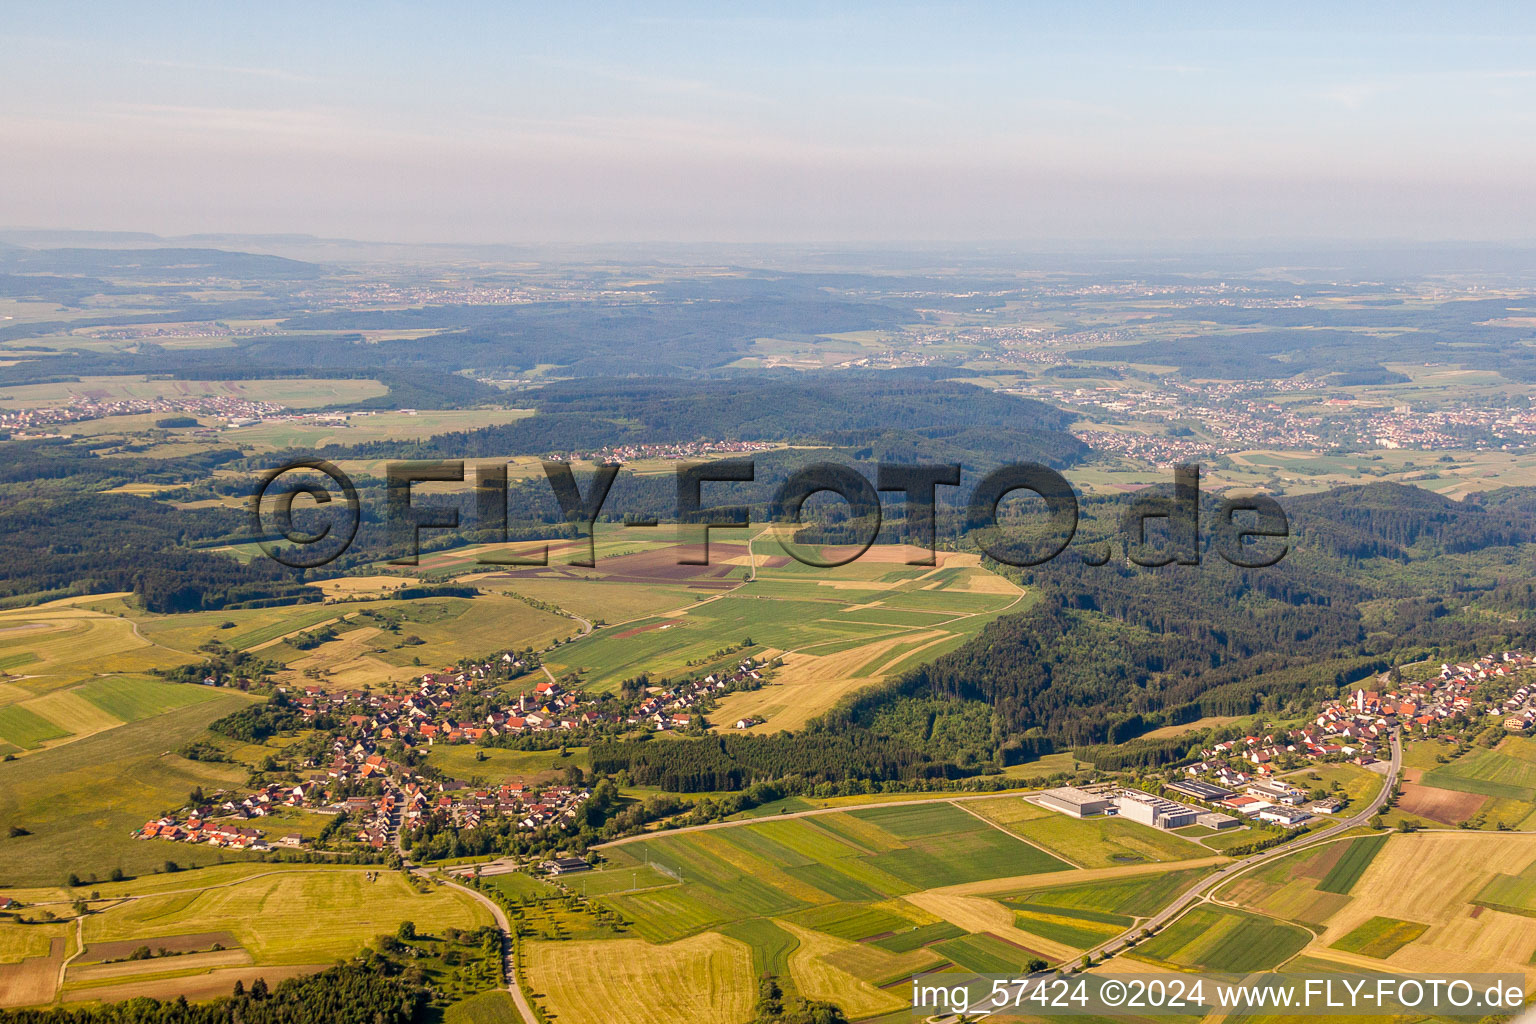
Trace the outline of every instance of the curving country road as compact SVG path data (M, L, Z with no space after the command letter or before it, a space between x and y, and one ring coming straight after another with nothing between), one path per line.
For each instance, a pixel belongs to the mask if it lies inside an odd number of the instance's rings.
M517 981L513 938L510 923L500 905L479 891L444 878L439 878L440 883L465 893L483 904L491 913L501 932L503 955L503 974L506 983L502 990L508 992L525 1024L539 1024Z
M1395 787L1402 756L1400 734L1394 729L1390 742L1391 755L1388 770L1382 790L1373 801L1362 810L1298 842L1283 844L1254 854L1225 866L1186 892L1158 913L1111 940L1087 951L1084 955L1096 959L1123 951L1131 938L1145 930L1160 927L1178 916L1195 903L1202 901L1220 884L1236 875L1247 871L1269 859L1294 853L1299 850L1333 838L1352 828L1365 823L1385 804Z

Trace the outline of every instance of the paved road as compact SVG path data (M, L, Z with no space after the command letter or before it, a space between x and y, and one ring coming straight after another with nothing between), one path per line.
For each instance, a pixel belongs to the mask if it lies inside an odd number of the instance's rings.
M506 981L503 990L508 991L523 1021L527 1024L539 1024L517 981L514 947L510 923L500 905L479 891L449 880L442 880L443 885L462 891L483 904L492 914L502 935L503 962L503 974Z
M1297 842L1284 844L1255 854L1225 866L1177 899L1158 914L1084 954L1094 958L1123 951L1131 937L1145 929L1160 927L1178 916L1195 903L1202 901L1221 883L1274 857L1287 855L1337 836L1351 828L1363 824L1379 811L1391 794L1401 767L1401 742L1399 733L1394 731L1390 741L1391 755L1388 771L1381 793L1365 808L1355 814Z

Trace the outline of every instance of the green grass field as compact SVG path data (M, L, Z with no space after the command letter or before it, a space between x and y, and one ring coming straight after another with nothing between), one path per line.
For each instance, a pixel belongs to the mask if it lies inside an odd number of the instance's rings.
M209 863L231 855L210 848L135 841L128 835L151 817L182 804L195 786L208 790L243 785L247 774L244 766L189 761L173 753L191 740L204 736L207 724L256 699L221 689L214 698L0 764L0 882L10 885L55 884L68 872L103 878L116 866L132 874L146 873L170 859L186 864ZM31 835L4 839L5 831L14 826L26 828Z
M1021 929L1076 948L1087 949L1133 926L1137 918L1149 917L1207 873L1199 868L1116 880L1034 890L1002 900L1003 905L1015 911L1015 922Z
M665 942L743 918L810 914L806 927L826 926L838 937L861 938L906 927L885 911L839 909L838 904L873 903L921 889L1004 876L1065 870L1069 865L1007 835L953 805L937 802L907 807L880 808L758 823L661 837L619 847L633 863L657 863L684 882L667 888L602 897L651 941Z
M1274 969L1304 948L1312 935L1302 928L1228 908L1200 904L1173 922L1160 932L1127 954L1131 958L1182 968L1238 973Z
M796 562L776 567L760 566L757 580L746 583L747 567L734 564L727 575L709 578L741 582L740 589L721 596L719 590L689 590L686 578L664 564L671 549L653 548L655 581L642 583L623 577L609 582L604 560L577 578L524 577L486 580L487 586L514 589L624 628L600 631L563 648L550 661L556 672L581 671L589 683L602 689L644 669L656 674L677 674L725 644L749 636L760 646L826 656L886 641L898 642L887 655L908 666L907 657L932 657L980 629L992 616L1019 599L1019 593L996 580L976 592L952 586L931 590L917 588L961 582L987 571L970 566L932 570L879 560L857 561L835 569L813 569ZM716 565L745 556L745 544L711 542ZM759 559L782 557L771 540L759 540L754 546ZM888 670L863 663L848 670L866 679Z
M720 933L744 943L752 949L754 977L771 975L779 979L781 987L786 988L788 994L793 995L793 980L788 961L800 944L797 937L771 920L763 919L752 919L731 923L719 929Z
M1318 883L1316 888L1322 892L1348 894L1385 844L1389 835L1361 837L1350 841L1346 851L1333 867Z
M1027 905L1015 910L1014 923L1021 929L1062 944L1080 949L1088 949L1123 932L1134 923L1133 918L1091 911L1050 908L1037 905Z
M71 691L124 722L134 722L170 711L217 699L220 691L214 688L187 684L169 683L143 678L118 677L93 680Z
M65 737L70 733L52 721L20 705L0 706L0 738L17 748L30 749L37 747L48 741Z
M937 922L930 924L917 926L884 938L873 940L872 944L893 952L906 952L937 942L965 934L963 930L947 922Z
M985 933L968 935L940 942L933 948L961 968L978 973L1012 975L1016 974L1035 954L1017 947Z
M499 890L514 900L537 899L557 894L558 890L541 880L524 873L514 871L483 877L482 884Z
M479 746L472 744L441 744L432 746L428 752L428 762L450 776L472 782L479 780L486 784L496 785L509 780L518 780L553 772L562 772L570 765L586 770L591 767L587 749L580 747L568 748L568 756L562 758L558 749L549 751L523 751ZM535 676L526 678L528 686L533 685ZM509 689L518 689L514 683ZM536 679L543 680L540 673Z
M1107 867L1127 864L1164 862L1190 859L1211 854L1198 844L1153 828L1117 818L1096 818L1078 819L1045 811L1044 816L1004 823L1005 828L1071 862L1084 867Z
M442 1024L523 1024L510 994L500 991L489 991L451 1005L443 1011Z
M1536 862L1518 874L1499 874L1494 876L1474 898L1473 903L1487 908L1529 917L1536 917Z
M801 912L790 918L793 922L846 940L861 941L871 937L910 928L913 924L910 920L877 908L854 904L831 904Z
M1536 802L1536 760L1518 755L1528 750L1529 741L1522 738L1511 738L1515 741L1507 740L1497 749L1475 749L1446 765L1437 767L1422 776L1422 784L1439 788L1529 803Z
M1419 938L1429 929L1427 925L1385 917L1373 917L1332 944L1332 948L1380 959L1389 957L1398 950Z

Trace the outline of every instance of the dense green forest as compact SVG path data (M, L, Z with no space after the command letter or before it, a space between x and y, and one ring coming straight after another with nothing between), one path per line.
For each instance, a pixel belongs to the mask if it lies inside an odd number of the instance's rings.
M8 567L0 581L0 599L27 597L34 600L80 594L133 591L151 611L176 612L260 604L318 600L320 595L289 569L265 559L241 563L225 555L194 550L186 545L244 530L244 517L230 510L201 510L193 515L145 497L89 491L63 492L54 495L6 498L0 505L0 557Z
M1201 565L1146 568L1118 560L1096 567L1068 555L1016 575L1042 596L1028 611L998 619L962 647L889 683L856 695L827 717L823 727L870 726L888 704L928 694L987 703L999 718L999 749L1039 736L1062 746L1123 742L1161 725L1300 705L1394 663L1437 650L1445 657L1536 642L1536 622L1521 598L1536 535L1531 489L1507 489L1457 503L1411 486L1371 484L1289 499L1292 552L1273 568L1238 570L1207 553ZM1090 538L1107 536L1115 504L1086 501L1084 533ZM1518 614L1488 615L1488 608L1518 609Z

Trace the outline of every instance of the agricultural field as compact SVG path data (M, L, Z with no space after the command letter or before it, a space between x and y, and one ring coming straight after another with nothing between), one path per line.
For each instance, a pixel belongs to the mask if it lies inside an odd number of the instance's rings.
M1083 947L1026 929L1009 901L1047 908L1064 921L1129 924L1157 909L1198 878L1216 858L1082 870L971 811L990 805L1023 804L1016 796L954 802L939 800L762 819L632 841L604 848L605 867L564 884L620 915L635 938L559 944L569 958L574 950L592 959L556 967L553 944L533 943L548 960L536 972L540 1003L571 1020L597 995L573 989L593 986L614 958L676 952L693 965L681 985L699 992L705 962L723 977L743 970L717 946L689 945L704 937L738 944L747 971L775 970L792 994L837 1000L855 1018L893 1013L904 1004L894 986L918 972L944 967L1016 973L1032 958L1072 959ZM628 980L606 992L611 1008L604 1020L650 1020L638 1009L629 1015ZM1197 845L1179 840L1179 852L1204 853ZM1087 821L1070 824L1084 827L1082 843L1096 835Z
M559 1019L578 1021L610 1021L621 1024L670 1024L682 1020L704 1024L737 1024L749 1018L757 996L752 954L748 945L716 933L705 933L659 946L635 939L584 941L526 941L522 944L530 1000L551 1007Z
M417 410L413 412L383 411L351 414L345 420L313 419L263 423L239 427L224 427L217 432L217 441L252 452L298 449L314 450L330 445L352 445L385 440L417 440L443 433L468 430L514 422L532 415L532 410L510 409L466 409L462 410Z
M482 993L469 999L453 1004L446 1009L443 1016L443 1024L523 1024L510 994L497 990Z
M1492 749L1478 747L1447 763L1421 771L1410 769L1405 773L1404 795L1399 805L1401 812L1442 824L1455 824L1474 819L1474 824L1489 828L1506 827L1527 830L1536 822L1536 740L1526 737L1509 736Z
M1205 875L1202 869L1188 869L1099 882L1033 890L1003 898L1000 902L1015 913L1015 924L1021 929L1067 946L1089 949L1133 927L1138 920L1149 917Z
M1218 898L1274 917L1319 928L1348 903L1351 890L1387 841L1387 835L1372 835L1333 841L1273 861L1227 882L1217 893Z
M28 750L57 745L96 734L125 724L216 699L219 691L192 685L170 683L149 678L121 676L99 678L78 686L22 699L15 703L0 706L0 737L16 748Z
M570 542L551 544L550 565L488 572L463 550L422 559L423 574L470 573L458 577L488 591L510 591L556 606L601 625L600 629L550 654L547 662L556 675L576 671L590 688L613 691L624 678L648 671L654 676L676 676L703 669L719 659L719 650L750 638L756 653L782 656L785 662L763 689L728 695L714 717L720 721L757 717L764 732L797 727L847 693L954 648L1002 611L1014 609L1027 597L1016 586L980 567L975 556L941 553L939 566L905 566L906 547L878 546L853 563L830 570L805 566L782 554L773 538L759 533L748 545L746 531L715 531L710 538L711 565L677 565L685 546L657 539L656 531L599 529L595 568L568 566Z
M1386 959L1403 947L1421 937L1428 930L1426 925L1377 916L1372 918L1335 942L1332 948L1379 959Z
M1019 796L1007 801L980 801L968 806L1028 842L1079 867L1097 868L1131 864L1187 860L1209 852L1195 841L1114 817L1076 819L1047 810Z
M1536 932L1530 925L1536 913L1536 836L1457 831L1388 834L1329 843L1271 862L1222 886L1214 896L1274 919L1302 922L1317 933L1305 948L1307 957L1347 969L1414 971L1431 967L1443 971L1527 972L1536 951Z
M231 398L249 401L275 402L296 409L353 403L384 395L388 389L377 380L350 379L277 378L253 380L217 380L209 381L150 378L140 375L88 376L65 382L11 386L0 389L0 408L15 408L66 406L75 398L103 401L167 398Z
M1302 950L1312 938L1311 933L1302 928L1224 907L1203 904L1196 906L1125 955L1134 959L1177 968L1236 973L1276 969Z
M313 669L328 686L359 689L417 676L422 665L435 666L511 648L538 647L579 633L577 621L501 593L483 593L473 597L431 597L412 600L370 599L368 593L352 595L343 588L327 603L162 616L134 613L141 633L160 648L189 652L179 660L188 661L199 646L212 640L236 650L250 652L282 666L278 680L293 683L313 681L306 671ZM302 649L293 642L324 629L335 637Z
M1344 844L1342 854L1317 884L1318 891L1348 895L1366 870L1383 849L1388 836L1369 836L1351 840Z
M115 867L136 875L158 868L171 853L184 865L216 861L221 852L207 847L171 848L133 840L128 834L150 818L182 804L193 787L210 791L244 784L247 773L244 765L190 761L175 752L191 741L207 737L207 724L257 699L236 692L187 686L181 688L210 698L0 763L0 886L56 884L71 870L82 877L105 878ZM136 706L141 711L159 699L153 691ZM6 836L12 827L28 830L26 835ZM101 691L107 700L119 700L114 691Z
M473 928L492 923L489 915L474 899L454 890L417 891L398 873L359 868L262 866L232 874L222 868L158 876L146 887L137 880L105 886L80 925L85 945L63 973L62 999L73 1002L85 999L110 1001L187 986L186 990L225 993L237 978L248 983L258 975L270 980L319 969L353 954L379 934L394 932L403 920L419 921L424 929ZM31 930L67 927L0 924L0 947L8 961L38 954ZM142 946L159 955L146 959L130 959L129 954ZM70 912L66 898L50 907L67 916ZM41 1002L55 997L52 984Z
M114 603L113 596L66 599L25 608L0 611L0 710L26 704L24 712L0 716L0 740L22 748L31 748L68 736L88 734L123 720L103 721L109 709L93 708L88 693L76 695L86 699L35 703L40 698L86 683L96 683L102 676L137 676L154 669L176 666L194 660L194 656L181 650L164 648L136 632L134 620L98 609ZM37 723L38 717L52 723L53 728Z

